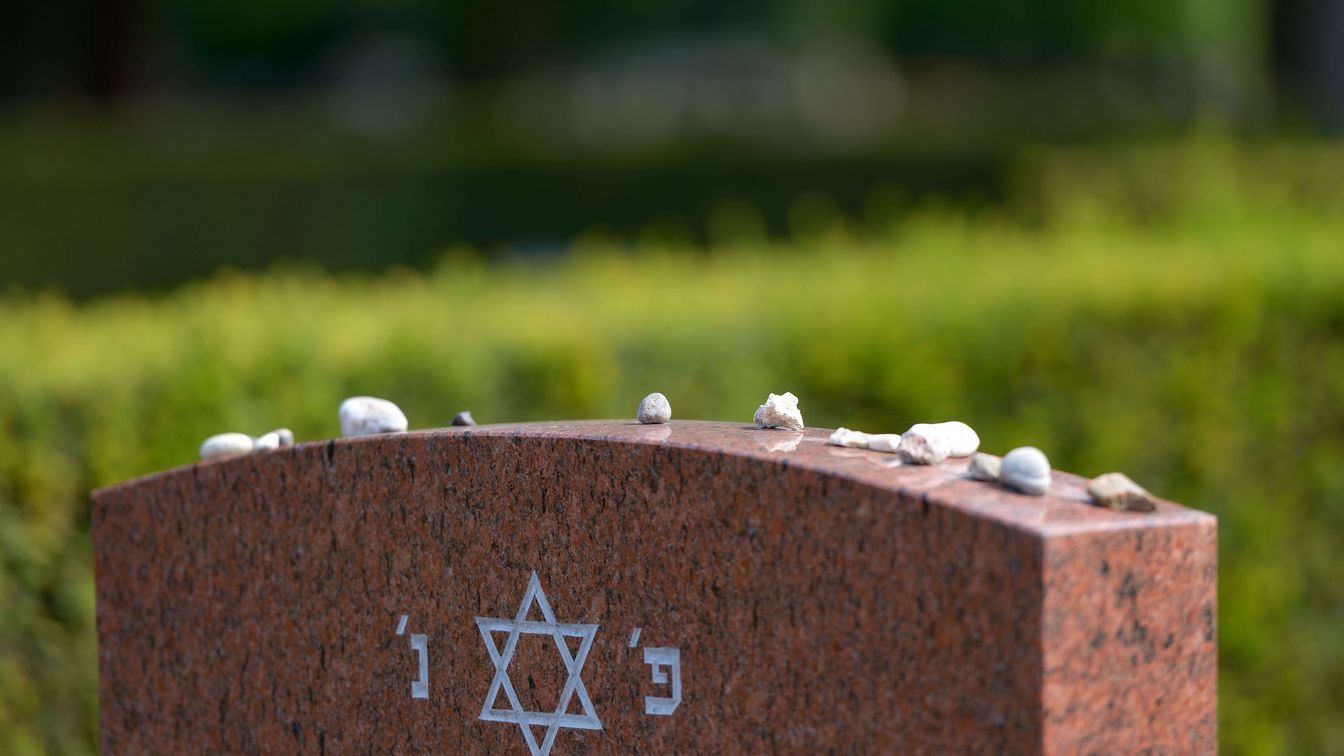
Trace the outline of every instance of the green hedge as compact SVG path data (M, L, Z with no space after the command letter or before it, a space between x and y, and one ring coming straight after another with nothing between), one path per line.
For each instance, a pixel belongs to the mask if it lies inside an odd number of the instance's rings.
M0 751L74 753L96 749L96 662L88 489L194 460L199 441L214 432L291 426L302 441L334 436L342 397L364 392L397 400L418 429L443 425L459 410L471 409L479 422L629 416L647 391L663 390L680 418L748 419L767 391L794 391L810 424L898 431L914 421L959 418L974 424L991 452L1029 443L1044 448L1058 467L1086 474L1122 469L1155 491L1220 516L1220 717L1228 752L1319 753L1344 750L1344 563L1344 216L1337 186L1277 170L1301 158L1197 148L1087 160L1051 158L1011 217L926 210L909 214L883 238L849 239L841 226L787 246L741 246L705 255L656 246L629 252L582 245L569 257L543 264L486 264L469 252L448 255L431 275L391 274L370 281L291 269L259 277L222 277L159 299L116 298L77 307L55 297L0 301ZM1328 167L1340 155L1323 147L1307 165Z

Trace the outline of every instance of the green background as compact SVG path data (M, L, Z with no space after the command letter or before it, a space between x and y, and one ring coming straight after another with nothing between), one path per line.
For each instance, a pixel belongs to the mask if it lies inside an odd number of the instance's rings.
M1224 747L1230 753L1344 753L1344 562L1344 189L1344 150L1328 144L1246 144L1213 139L1146 148L1040 152L1004 175L1005 201L988 209L932 202L882 204L860 220L806 199L787 241L763 236L749 206L721 214L717 241L706 250L650 233L634 248L585 234L566 257L487 259L467 247L444 250L428 271L341 276L302 267L220 276L158 296L125 295L75 305L62 296L14 293L0 305L0 752L81 753L97 748L97 672L89 527L89 489L193 461L202 438L229 429L257 434L284 424L305 442L337 435L336 407L345 395L370 394L398 401L416 429L440 426L466 408L481 422L629 416L648 391L666 392L678 418L747 419L768 392L796 392L809 425L898 432L913 422L962 419L976 427L988 452L1035 444L1060 468L1089 475L1120 469L1159 494L1217 514L1220 520L1220 724Z

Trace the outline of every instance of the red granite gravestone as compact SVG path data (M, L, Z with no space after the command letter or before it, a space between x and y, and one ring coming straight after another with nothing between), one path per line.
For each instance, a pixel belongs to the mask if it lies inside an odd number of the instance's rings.
M1212 516L1161 501L1153 514L1118 513L1088 505L1081 477L1058 473L1047 497L1024 496L964 478L965 459L930 467L895 466L891 455L824 445L827 430L763 431L737 424L588 422L466 428L338 440L180 468L95 492L93 514L100 652L102 748L109 753L294 752L570 753L689 752L1048 753L1119 752L1213 753L1216 749L1216 522Z

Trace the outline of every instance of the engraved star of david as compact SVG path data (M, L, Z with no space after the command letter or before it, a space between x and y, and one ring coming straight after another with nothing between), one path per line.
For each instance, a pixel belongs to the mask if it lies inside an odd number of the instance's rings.
M519 725L532 756L548 756L560 728L602 730L601 725L580 676L584 664L599 626L595 624L558 624L534 570L531 575L524 597L515 618L511 620L477 617L476 622L496 670L479 718L486 721L511 722ZM567 671L567 679L554 712L535 712L524 709L508 676L507 670L517 648L519 637L524 634L548 635L553 637ZM545 621L528 621L527 616L534 600L539 606ZM539 745L530 727L535 725L546 726L546 734ZM583 714L566 713L570 702L577 694ZM507 639L501 652L491 632L508 632ZM495 708L494 704L502 688L510 708ZM577 654L572 654L565 638L581 638Z

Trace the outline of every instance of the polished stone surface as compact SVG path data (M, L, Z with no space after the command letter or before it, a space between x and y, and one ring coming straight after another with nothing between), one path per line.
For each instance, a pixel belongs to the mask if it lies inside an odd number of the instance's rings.
M1082 478L1057 471L1047 496L1018 495L965 477L965 458L931 466L896 466L893 455L825 445L829 430L759 430L747 424L676 421L662 426L627 421L485 426L337 440L184 467L95 492L93 510L100 649L102 746L106 752L546 752L794 752L1216 752L1216 525L1214 517L1161 500L1152 513L1115 512L1089 505Z

